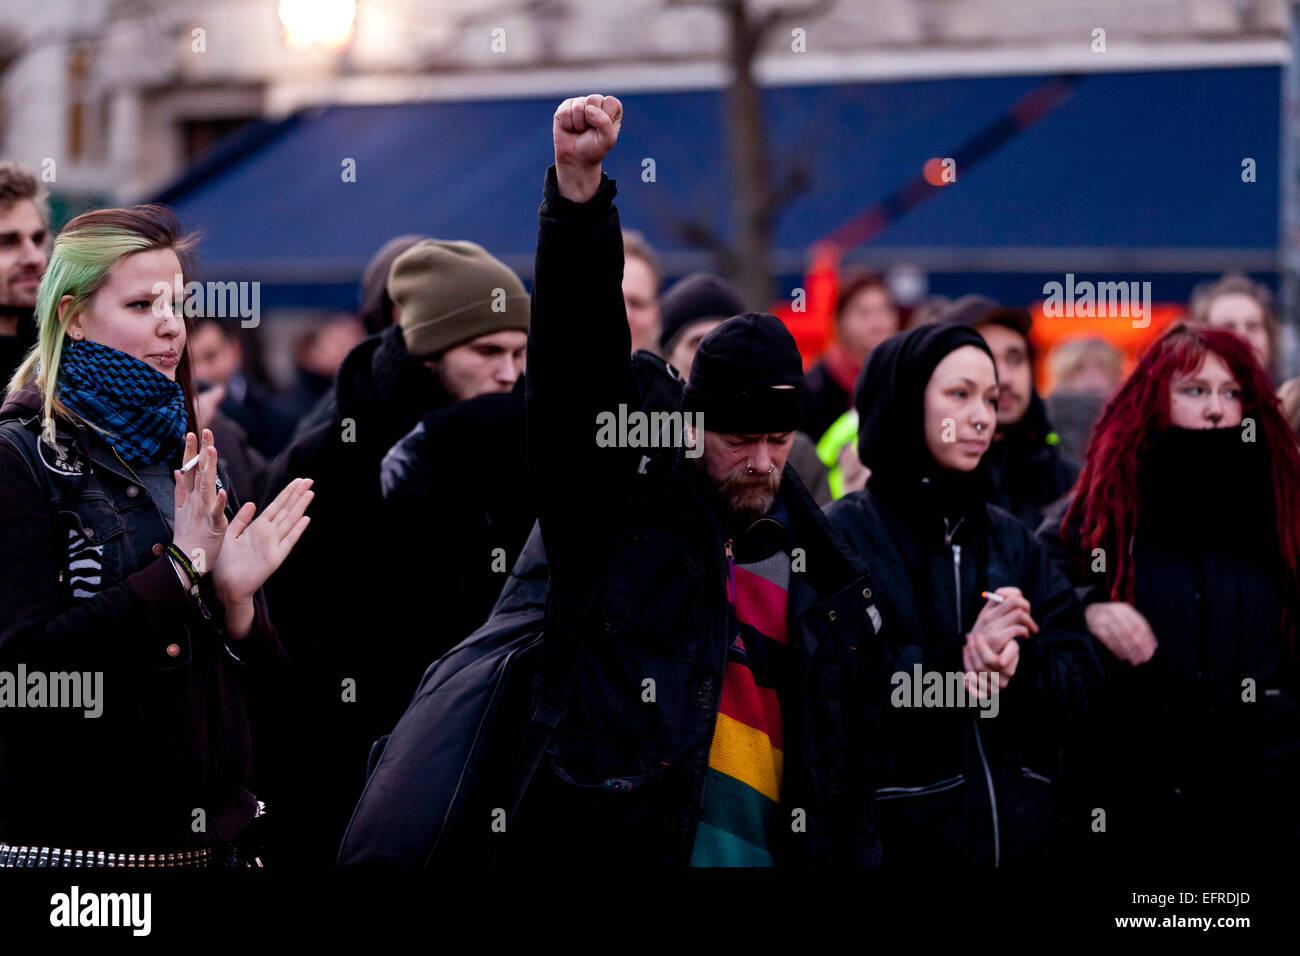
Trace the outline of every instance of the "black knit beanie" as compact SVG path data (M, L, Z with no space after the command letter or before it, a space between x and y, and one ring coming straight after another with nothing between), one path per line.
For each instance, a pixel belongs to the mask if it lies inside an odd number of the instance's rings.
M744 313L744 303L736 287L719 276L703 272L696 272L684 277L673 285L660 301L661 332L660 343L662 353L668 355L680 334L697 322L723 320Z
M703 413L703 427L708 430L736 434L762 434L796 430L801 417L804 380L801 356L793 336L781 321L770 314L746 313L728 319L703 338L696 353L682 401L682 411Z

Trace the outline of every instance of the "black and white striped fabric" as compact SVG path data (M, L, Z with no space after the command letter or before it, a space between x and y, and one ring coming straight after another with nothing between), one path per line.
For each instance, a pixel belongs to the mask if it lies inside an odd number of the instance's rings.
M103 587L102 572L102 562L103 546L91 544L77 528L70 528L68 542L67 580L72 590L72 597L79 599L87 599L99 594Z

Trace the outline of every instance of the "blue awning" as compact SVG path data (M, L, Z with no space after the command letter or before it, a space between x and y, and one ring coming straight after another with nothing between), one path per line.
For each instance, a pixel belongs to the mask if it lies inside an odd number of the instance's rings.
M915 178L928 158L952 156L965 144L991 142L956 180L894 210L869 241L872 249L930 250L938 272L946 258L973 250L1023 249L1028 257L1069 263L1079 249L1080 272L1097 266L1096 250L1194 262L1196 250L1220 250L1265 269L1275 261L1278 235L1281 76L1275 66L1084 75L1035 122L989 140L1017 104L1052 80L1041 75L772 88L764 92L765 121L777 172L794 162L806 166L810 184L775 220L774 265L794 273L807 246L861 216ZM240 135L156 197L204 234L198 253L204 277L263 282L263 307L294 305L351 308L364 262L391 236L411 232L476 241L530 277L543 173L551 161L551 119L556 97L530 99L337 106L308 110ZM626 95L623 134L605 169L618 181L622 223L642 231L674 272L709 267L708 256L683 238L688 222L727 236L729 168L721 91ZM1257 161L1256 182L1243 183L1240 164L1247 156ZM355 160L356 182L343 181L343 160ZM642 181L643 160L654 159L655 182ZM1000 268L1033 273L1037 267L1010 264Z

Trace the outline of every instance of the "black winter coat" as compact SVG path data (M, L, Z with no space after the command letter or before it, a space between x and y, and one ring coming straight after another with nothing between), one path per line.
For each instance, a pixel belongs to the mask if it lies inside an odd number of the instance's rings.
M704 492L696 465L678 456L670 469L637 473L641 449L597 447L597 414L638 405L621 293L622 243L613 182L605 178L596 196L579 205L560 197L552 167L542 205L528 352L528 455L551 577L543 652L553 663L578 649L579 664L568 710L510 828L519 857L537 862L686 863L691 855L730 635L723 532ZM875 649L872 586L861 564L844 547L788 466L779 493L790 515L790 542L805 551L807 574L796 574L790 594L790 636L800 664L781 703L786 754L781 813L788 819L804 809L807 829L794 827L772 850L778 863L877 861L869 783L873 704L862 695ZM642 696L645 679L655 680L657 701L648 705Z
M983 526L962 520L950 535L940 517L920 528L900 520L869 488L838 500L830 509L828 519L868 564L879 590L887 670L904 704L910 696L898 674L961 672L964 639L985 603L979 592L1014 585L1024 593L1040 632L1020 641L1020 661L991 718L978 709L886 706L883 731L884 769L877 783L876 803L885 862L918 865L1047 861L1055 849L1064 801L1052 787L1061 779L1063 745L1078 731L1102 674L1073 591L1027 528L1001 509L986 505L987 523Z
M294 695L285 697L276 726L277 757L266 790L281 800L276 828L299 859L328 866L362 787L370 745L397 722L428 665L446 645L439 631L440 608L426 602L424 591L403 589L399 569L440 544L414 538L402 524L390 522L380 491L380 462L389 448L411 430L425 413L451 402L433 374L404 349L398 326L360 342L345 359L335 379L335 416L298 437L272 464L263 498L269 501L297 476L314 479L311 521L291 555L267 584L267 596L294 667Z
M1191 483L1186 472L1177 471L1145 494L1131 546L1135 587L1134 606L1148 621L1159 645L1152 659L1135 667L1098 646L1108 677L1088 770L1096 786L1095 805L1109 808L1107 830L1113 837L1106 855L1195 861L1278 853L1297 848L1300 829L1300 718L1296 663L1280 627L1285 591L1271 528L1271 489L1256 487L1237 469L1231 486L1215 480L1214 455L1197 455L1197 471L1208 479ZM1061 567L1069 573L1085 603L1109 601L1112 567L1088 555L1082 566L1069 558L1078 553L1081 526L1077 518L1062 535L1061 521L1071 500L1065 499L1049 512L1037 534ZM1205 498L1206 488L1228 492Z
M522 385L512 393L483 395L430 412L385 455L380 467L387 526L400 527L405 540L437 543L437 547L410 550L411 559L397 567L405 593L421 593L426 604L439 609L437 627L430 629L427 665L480 626L488 617L535 521L536 511L526 477L525 448L525 400Z
M239 834L253 817L257 801L247 788L253 759L248 712L249 696L276 687L285 659L259 590L252 632L240 642L224 640L224 611L206 575L201 581L201 607L187 593L162 549L172 537L160 509L172 509L173 501L157 502L98 434L83 426L60 422L58 452L40 442L40 395L30 386L9 398L0 414L0 672L102 672L102 715L88 719L81 710L0 709L0 840L56 847L111 850L172 849L223 842ZM226 487L228 518L239 508L238 496L221 468L218 481Z

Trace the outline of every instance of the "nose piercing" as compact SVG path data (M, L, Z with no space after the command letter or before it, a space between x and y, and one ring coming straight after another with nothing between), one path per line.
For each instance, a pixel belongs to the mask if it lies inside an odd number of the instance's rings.
M770 475L775 473L775 465L770 465L768 470L767 470L766 474ZM751 475L755 474L755 470L751 466L747 466L747 474Z

